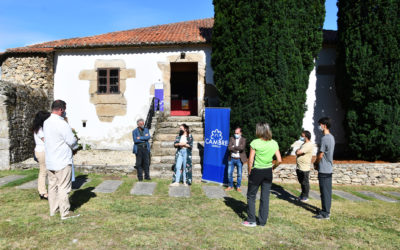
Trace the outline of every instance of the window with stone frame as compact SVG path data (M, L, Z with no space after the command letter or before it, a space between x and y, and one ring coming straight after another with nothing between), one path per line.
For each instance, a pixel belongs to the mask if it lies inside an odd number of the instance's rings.
M120 69L118 68L99 68L98 70L97 68L98 84L97 93L100 94L118 94L120 93L119 89L120 75Z

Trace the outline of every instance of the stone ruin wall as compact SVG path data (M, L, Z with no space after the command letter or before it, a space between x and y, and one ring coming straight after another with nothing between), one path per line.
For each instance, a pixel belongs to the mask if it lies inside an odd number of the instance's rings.
M32 157L33 155L35 145L32 130L32 124L35 114L40 110L48 110L48 103L49 103L47 95L43 90L20 84L17 84L0 80L0 170L5 170L10 168L10 164L20 162Z
M396 186L400 187L400 163L365 163L363 164L334 164L332 179L333 184L356 185L381 185ZM292 183L297 183L296 166L295 164L282 164L274 173L274 181L279 182ZM317 171L313 170L310 173L310 183L318 183L318 176Z
M3 62L1 66L1 80L6 81L13 83L21 84L29 86L33 88L41 89L45 92L48 97L48 106L50 107L52 100L53 102L54 76L54 68L53 64L54 58L53 54L32 54L28 55L22 54L20 55L8 56Z

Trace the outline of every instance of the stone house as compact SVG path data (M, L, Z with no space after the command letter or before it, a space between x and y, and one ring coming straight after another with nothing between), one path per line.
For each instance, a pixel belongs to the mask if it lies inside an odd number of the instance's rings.
M86 142L96 149L130 150L132 146L131 132L136 126L136 120L147 116L153 97L158 97L165 116L202 116L206 106L217 106L218 102L213 80L213 70L211 66L211 33L214 22L213 18L204 19L108 33L94 36L59 40L17 48L8 49L0 55L1 75L2 80L26 85L44 90L48 97L49 104L53 99L64 99L67 103L67 114L70 124ZM304 116L303 127L312 132L314 140L317 130L316 120L321 116L331 116L336 123L332 130L338 144L345 143L341 125L343 116L339 101L336 96L334 81L336 32L325 30L323 48L316 59L316 67L310 75L309 87L307 91L307 111Z

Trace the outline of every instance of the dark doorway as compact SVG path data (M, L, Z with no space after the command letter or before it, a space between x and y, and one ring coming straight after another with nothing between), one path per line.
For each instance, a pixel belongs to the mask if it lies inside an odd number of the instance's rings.
M171 85L171 116L197 116L197 94L198 72L198 67L197 63L171 63L171 77L170 81Z

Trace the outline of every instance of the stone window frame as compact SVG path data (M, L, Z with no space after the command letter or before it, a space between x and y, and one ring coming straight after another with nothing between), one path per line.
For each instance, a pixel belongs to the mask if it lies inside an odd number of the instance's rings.
M97 94L100 95L107 95L120 94L120 85L121 69L118 67L111 67L109 68L97 68ZM110 82L110 71L113 70L117 70L118 72L118 92L110 92L110 87L111 89ZM101 70L106 70L107 72L106 81L107 79L107 86L106 84L107 91L108 92L104 93L99 92L100 82L100 75L99 75Z

